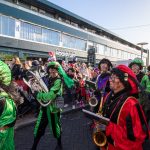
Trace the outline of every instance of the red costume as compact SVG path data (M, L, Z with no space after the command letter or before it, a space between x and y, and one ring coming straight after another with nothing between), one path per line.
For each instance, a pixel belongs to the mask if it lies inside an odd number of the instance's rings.
M139 93L138 92L138 88L136 82L135 83L136 78L134 73L127 67L123 65L119 65L116 70L117 70L121 71L124 75L124 73L128 74L128 78L127 80L123 79L130 84L131 88L130 92L126 88L122 90L117 93L110 92L106 97L104 101L103 108L103 116L110 118L110 122L106 128L106 134L108 143L107 146L107 150L143 150L142 145L145 140L149 138L149 133L148 128L144 114L142 109L139 103L136 98L131 95ZM120 79L120 74L116 74Z

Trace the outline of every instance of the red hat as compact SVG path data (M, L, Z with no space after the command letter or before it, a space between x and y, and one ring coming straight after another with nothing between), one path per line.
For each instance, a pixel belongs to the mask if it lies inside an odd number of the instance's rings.
M136 76L130 68L124 65L118 65L116 68L121 71L124 75L124 81L126 81L130 84L131 88L130 94L134 94L138 93L138 82Z

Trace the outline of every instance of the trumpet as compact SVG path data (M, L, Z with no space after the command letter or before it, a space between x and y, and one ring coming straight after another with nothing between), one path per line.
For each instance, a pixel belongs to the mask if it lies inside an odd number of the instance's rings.
M47 92L49 91L46 85L40 75L38 71L32 72L34 71L29 71L30 74L32 74L32 78L27 81L24 77L23 80L25 83L26 84L29 86L32 92L36 91L40 91ZM39 102L41 106L45 107L49 105L52 101L50 100L46 103L39 101L37 102Z

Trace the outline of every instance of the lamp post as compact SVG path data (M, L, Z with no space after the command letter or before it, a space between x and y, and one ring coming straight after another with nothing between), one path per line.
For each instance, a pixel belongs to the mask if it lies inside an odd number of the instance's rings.
M147 49L147 60L146 64L148 67L149 63L149 49Z
M142 43L138 43L136 44L141 46L141 59L142 61L143 53L143 46L149 44L146 42L140 42Z

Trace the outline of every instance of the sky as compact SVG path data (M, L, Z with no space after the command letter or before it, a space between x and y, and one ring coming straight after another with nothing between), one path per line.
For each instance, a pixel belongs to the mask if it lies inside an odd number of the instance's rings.
M107 29L111 31L120 37L134 44L140 43L143 42L149 43L148 45L144 45L144 48L150 50L150 0L48 0L51 2L78 15L97 24L102 27Z

